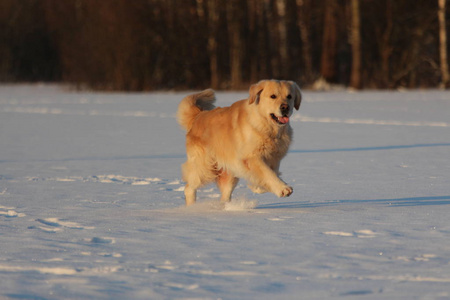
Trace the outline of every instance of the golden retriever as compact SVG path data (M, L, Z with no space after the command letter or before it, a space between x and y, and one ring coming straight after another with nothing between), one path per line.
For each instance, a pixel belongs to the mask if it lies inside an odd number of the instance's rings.
M186 205L194 204L196 200L196 191L199 187L215 181L221 192L221 201L226 202L230 201L232 193L240 178L246 179L252 191L259 193L268 191L280 197L288 197L294 190L279 178L279 168L281 159L286 155L292 139L292 129L289 123L289 119L294 109L298 110L301 103L301 92L297 84L291 81L263 80L249 87L249 98L236 102L228 107L214 107L215 95L213 90L209 89L185 97L178 106L177 119L180 125L187 131L186 140L187 161L182 165L183 180L187 183L184 190Z

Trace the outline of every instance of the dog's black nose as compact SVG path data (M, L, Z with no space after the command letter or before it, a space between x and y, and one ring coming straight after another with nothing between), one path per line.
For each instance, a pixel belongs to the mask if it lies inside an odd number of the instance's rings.
M280 105L280 109L283 114L287 114L289 111L289 105L284 103Z

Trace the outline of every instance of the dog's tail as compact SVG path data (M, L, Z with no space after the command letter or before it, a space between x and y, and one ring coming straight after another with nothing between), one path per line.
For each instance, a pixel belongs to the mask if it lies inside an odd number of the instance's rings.
M187 96L182 100L178 107L177 116L177 121L182 127L188 131L191 129L193 122L195 118L201 111L210 110L214 109L215 95L214 90L210 89L207 89L201 92Z

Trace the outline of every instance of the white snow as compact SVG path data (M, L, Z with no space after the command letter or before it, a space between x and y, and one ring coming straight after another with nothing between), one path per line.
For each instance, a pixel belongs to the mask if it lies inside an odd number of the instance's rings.
M295 189L292 197L280 199L271 194L255 195L240 181L231 203L224 205L219 202L219 191L213 186L208 186L198 192L199 204L185 208L180 168L185 158L184 134L175 121L177 104L187 93L78 93L53 85L2 85L0 89L0 298L13 299L424 299L450 299L450 92L440 90L396 92L379 91L356 92L305 92L301 108L291 120L294 131L294 143L281 166L282 178ZM218 105L225 106L246 97L246 92L218 92Z

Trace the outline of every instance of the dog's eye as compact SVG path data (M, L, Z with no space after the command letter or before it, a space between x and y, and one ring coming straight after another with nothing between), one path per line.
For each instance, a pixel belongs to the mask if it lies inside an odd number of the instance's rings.
M291 94L287 95L287 99L291 99L293 97L290 95Z
M276 99L278 97L274 94L273 93L270 97L273 99Z

